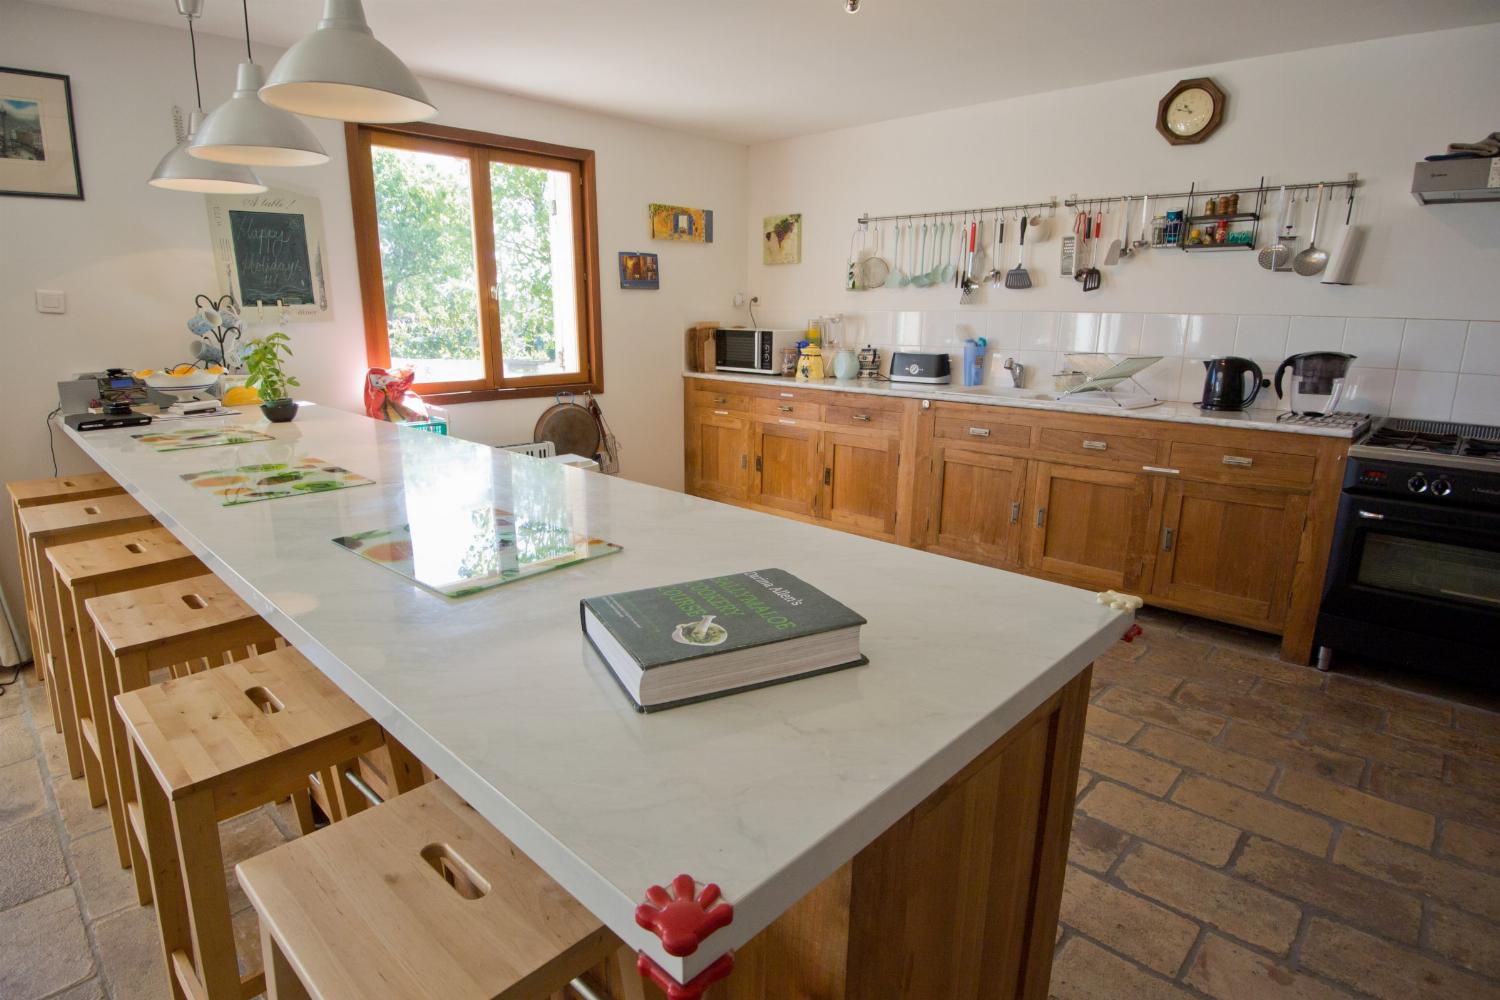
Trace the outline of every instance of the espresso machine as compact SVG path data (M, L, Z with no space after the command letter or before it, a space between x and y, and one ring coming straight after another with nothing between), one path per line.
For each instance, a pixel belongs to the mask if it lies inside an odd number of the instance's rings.
M1327 415L1336 411L1343 392L1344 380L1350 365L1356 356L1340 352L1317 351L1293 355L1284 360L1275 372L1274 385L1277 398L1288 398L1291 413L1303 415ZM1290 367L1292 375L1288 393L1283 391L1283 377Z

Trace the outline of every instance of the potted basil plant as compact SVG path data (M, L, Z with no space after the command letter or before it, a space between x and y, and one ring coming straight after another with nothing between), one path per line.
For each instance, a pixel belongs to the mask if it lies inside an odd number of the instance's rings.
M299 404L288 396L288 389L300 386L298 379L286 373L282 359L293 356L289 346L289 337L283 332L278 331L250 341L242 355L248 374L245 385L257 390L262 401L260 409L271 422L289 422L295 418Z

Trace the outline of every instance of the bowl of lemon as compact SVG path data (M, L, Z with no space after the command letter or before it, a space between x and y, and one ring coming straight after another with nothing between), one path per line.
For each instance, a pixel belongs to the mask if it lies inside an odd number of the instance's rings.
M203 368L188 364L182 364L170 369L145 369L134 372L135 376L145 382L147 386L169 394L177 395L179 399L188 399L197 394L205 392L215 386L225 369L221 366L215 365Z

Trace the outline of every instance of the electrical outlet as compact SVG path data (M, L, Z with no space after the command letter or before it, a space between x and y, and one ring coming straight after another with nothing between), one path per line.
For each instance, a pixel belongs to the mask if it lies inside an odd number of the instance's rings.
M35 294L35 304L37 312L48 314L62 314L66 312L66 293L62 291L36 289Z
M732 305L736 308L743 308L746 303L746 295L740 291L733 294Z

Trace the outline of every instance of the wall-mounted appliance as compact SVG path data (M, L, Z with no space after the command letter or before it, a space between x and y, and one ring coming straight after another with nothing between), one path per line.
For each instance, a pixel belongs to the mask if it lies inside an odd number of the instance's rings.
M1418 202L1425 205L1462 202L1483 202L1500 201L1500 157L1421 161L1415 164L1412 192Z

